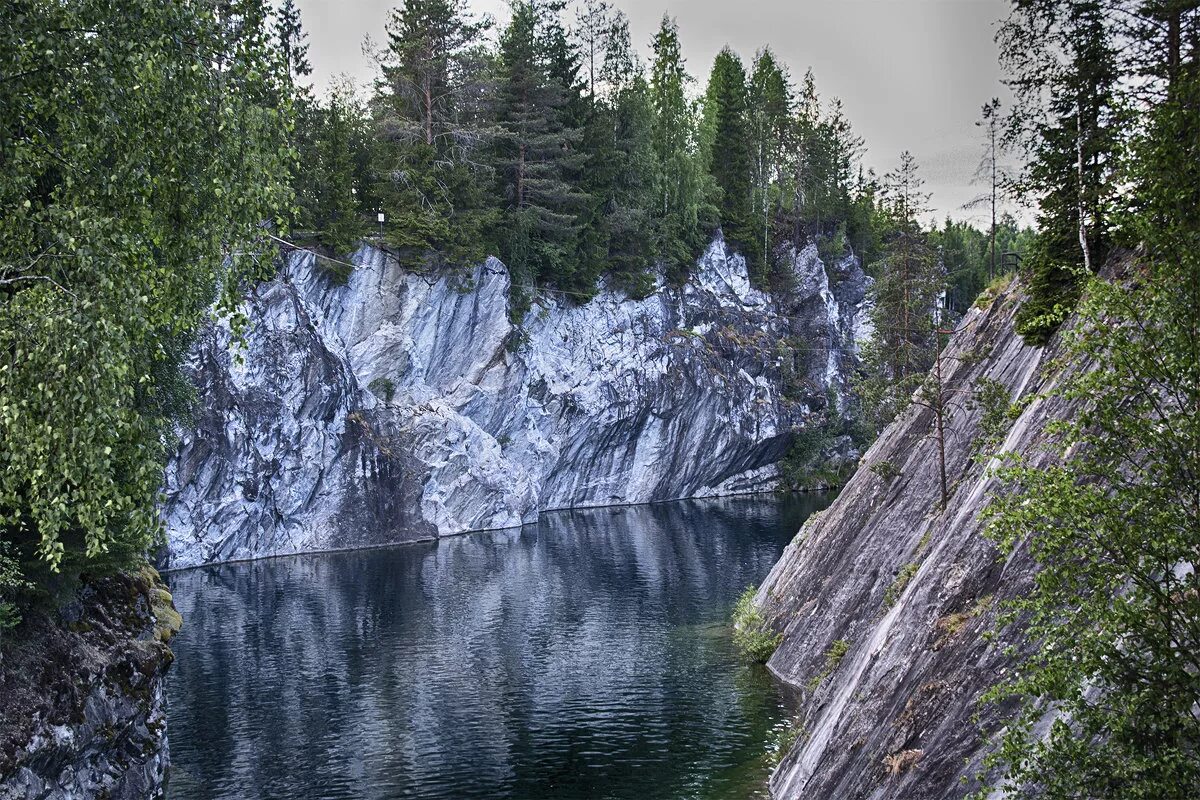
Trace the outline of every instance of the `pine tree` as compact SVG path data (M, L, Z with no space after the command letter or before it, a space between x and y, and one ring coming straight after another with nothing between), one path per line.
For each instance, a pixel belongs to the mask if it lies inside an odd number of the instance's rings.
M475 112L476 99L485 87L477 52L489 23L469 17L463 0L408 0L391 14L379 92L375 104L379 146L375 162L384 179L380 185L381 202L388 217L387 239L410 264L464 264L484 257L484 232L492 217L485 190L487 177L482 155L491 135L486 122Z
M994 279L998 271L997 254L998 217L1003 183L1007 180L1007 171L1001 163L1003 143L1000 110L1001 105L998 98L994 98L982 107L980 120L975 123L984 132L984 154L976 170L976 180L984 183L988 187L988 192L967 204L967 208L985 207L990 213L989 229L988 280Z
M716 56L705 95L702 146L708 169L719 191L718 205L721 223L727 241L745 256L752 277L761 282L764 276L761 241L753 215L751 176L753 164L745 71L739 57L727 46Z

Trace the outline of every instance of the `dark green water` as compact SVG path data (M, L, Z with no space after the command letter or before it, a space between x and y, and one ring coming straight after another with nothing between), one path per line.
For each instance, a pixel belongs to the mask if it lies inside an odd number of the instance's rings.
M412 798L613 799L744 798L760 795L766 772L764 753L786 722L786 704L763 669L739 663L725 625L733 602L746 585L760 581L808 515L828 504L829 497L804 496L785 499L728 499L550 514L518 531L486 533L382 550L286 558L175 574L168 577L186 626L173 645L177 658L168 679L171 798Z

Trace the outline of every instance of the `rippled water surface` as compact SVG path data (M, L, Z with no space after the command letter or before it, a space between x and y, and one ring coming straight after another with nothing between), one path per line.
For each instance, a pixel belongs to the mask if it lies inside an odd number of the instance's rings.
M631 798L745 798L760 791L765 774L764 752L787 720L783 700L761 667L742 666L733 651L725 623L734 600L747 584L760 582L806 516L829 503L825 496L783 499L729 499L549 514L519 531L485 533L389 549L287 558L185 572L168 576L186 626L173 644L177 657L168 681L172 800L195 798Z

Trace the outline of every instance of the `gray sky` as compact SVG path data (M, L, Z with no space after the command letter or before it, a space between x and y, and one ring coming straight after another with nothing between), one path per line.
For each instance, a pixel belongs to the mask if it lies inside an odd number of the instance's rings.
M758 48L766 44L789 66L797 83L811 65L822 97L840 96L849 119L867 144L866 164L881 174L896 165L901 150L910 149L917 158L937 217L983 218L960 207L985 189L970 184L983 147L975 124L981 105L992 96L1004 97L993 38L996 22L1007 13L1005 0L667 0L610 0L629 15L633 39L644 59L664 11L676 17L689 71L702 87L716 53L727 43L748 63ZM376 67L361 53L364 35L381 43L388 12L399 0L299 0L318 88L342 72L362 83L369 83ZM474 13L490 13L501 23L508 17L505 0L467 0Z

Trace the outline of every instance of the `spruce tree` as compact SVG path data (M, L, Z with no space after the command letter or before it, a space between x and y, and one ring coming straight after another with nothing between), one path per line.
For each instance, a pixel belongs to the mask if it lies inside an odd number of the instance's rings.
M721 224L727 241L745 257L752 277L760 283L763 278L763 251L752 207L751 171L753 166L746 78L741 59L727 46L716 56L704 98L703 147L709 171L719 191L718 206Z
M870 419L880 428L905 407L933 364L938 348L936 332L939 319L938 299L944 287L942 269L921 225L920 217L927 212L927 198L914 156L904 151L897 169L885 176L883 183L883 207L890 229L881 268L871 293L873 304L871 315L874 333L864 355L865 379L861 388L865 407Z
M651 66L649 86L653 113L653 146L655 158L655 249L673 279L682 280L687 274L704 244L703 224L709 221L709 209L704 197L706 183L695 148L695 118L686 96L686 87L691 80L681 54L677 25L665 14L652 43L654 58Z
M602 3L590 3L581 19L580 48L589 78L588 115L582 144L587 157L583 186L589 197L581 239L581 255L590 273L611 272L620 286L636 296L644 295L652 285L651 270L654 265L652 222L654 160L652 142L652 115L648 88L632 49L627 22L623 14Z
M580 104L577 88L572 86L571 56L553 18L547 26L543 14L557 15L556 8L540 11L531 1L514 3L512 20L500 38L498 119L501 130L497 140L496 163L504 205L498 236L506 263L513 272L517 313L528 302L530 289L539 280L570 288L590 290L588 275L579 273L580 215L586 207L588 197L574 181L582 164L581 130L575 126Z
M364 130L366 126L365 110L355 95L352 84L343 79L331 85L327 101L315 109L316 119L314 161L305 167L313 176L313 191L307 217L317 238L337 254L343 256L354 251L364 231L364 220L357 195L356 149L365 143Z
M492 218L485 191L483 156L490 132L485 121L472 111L485 86L476 54L489 23L470 18L463 0L408 0L391 15L378 95L375 102L378 148L376 158L383 209L388 215L387 240L409 264L467 264L485 256L484 233Z

